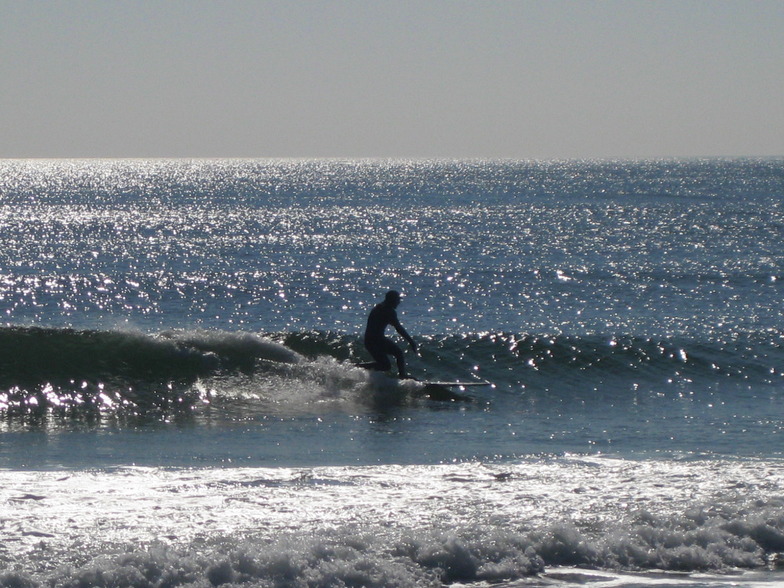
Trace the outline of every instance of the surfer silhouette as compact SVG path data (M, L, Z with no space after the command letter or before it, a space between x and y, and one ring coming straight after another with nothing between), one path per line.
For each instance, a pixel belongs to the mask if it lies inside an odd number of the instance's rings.
M400 378L409 378L406 369L403 351L390 339L385 336L386 327L390 325L410 344L413 350L417 353L417 344L401 325L397 316L396 309L402 298L397 291L392 290L386 293L384 301L374 306L369 315L364 337L364 345L374 360L373 362L359 364L359 366L369 370L386 371L391 370L391 363L388 356L391 355L395 357Z

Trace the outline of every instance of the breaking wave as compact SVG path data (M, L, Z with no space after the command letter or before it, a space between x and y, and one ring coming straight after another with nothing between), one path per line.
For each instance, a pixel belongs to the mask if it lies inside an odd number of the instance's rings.
M326 369L340 387L346 368L365 358L360 340L356 336L319 332L257 334L244 332L171 330L153 334L114 330L109 331L30 327L0 327L0 409L7 412L81 407L101 410L129 407L136 409L191 409L203 396L202 382L234 375L257 383L284 376L303 387L322 378ZM500 390L555 391L564 395L581 388L625 391L633 381L635 386L664 381L712 382L726 380L752 385L774 385L781 382L784 362L784 343L781 336L719 342L658 340L644 337L590 336L529 336L502 333L426 337L421 342L421 356L409 358L413 372L425 380L486 380ZM343 383L350 387L357 383L350 377Z

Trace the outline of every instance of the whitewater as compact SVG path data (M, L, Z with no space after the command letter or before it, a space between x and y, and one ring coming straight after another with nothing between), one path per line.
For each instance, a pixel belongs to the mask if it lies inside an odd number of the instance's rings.
M134 586L769 586L784 582L784 448L782 444L784 159L711 159L643 161L167 160L0 160L0 586ZM410 371L420 379L490 382L441 397L422 385L355 367L368 358L360 340L368 311L391 288L403 291L400 319L421 349L406 355Z

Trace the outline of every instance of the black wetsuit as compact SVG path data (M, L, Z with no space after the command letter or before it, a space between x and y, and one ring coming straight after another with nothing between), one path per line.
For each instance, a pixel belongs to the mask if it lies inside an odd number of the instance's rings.
M413 344L412 340L400 324L394 307L385 301L376 305L372 310L368 318L364 339L364 345L375 361L373 368L382 371L387 371L392 368L388 356L393 355L396 359L399 372L401 376L405 376L405 367L403 351L391 340L385 336L385 330L388 325L392 325L403 337ZM372 367L368 365L364 367Z

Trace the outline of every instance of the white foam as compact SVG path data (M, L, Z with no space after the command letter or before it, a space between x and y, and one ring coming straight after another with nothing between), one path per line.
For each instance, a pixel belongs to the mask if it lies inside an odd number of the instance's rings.
M368 467L193 469L123 468L105 471L43 472L5 472L0 494L0 557L11 563L6 569L35 583L110 583L138 585L133 578L147 575L152 583L279 582L283 579L317 585L355 582L369 586L419 586L434 582L500 582L544 572L556 579L558 570L593 569L611 585L635 585L622 578L624 570L646 572L643 583L653 583L653 572L725 572L735 569L762 570L784 545L784 464L776 461L713 462L631 461L596 458L534 458L519 463Z
M301 356L287 347L266 337L254 333L244 332L210 331L198 330L200 331L169 331L161 335L167 338L171 338L181 343L204 351L215 352L221 355L233 356L245 359L258 359L275 362L286 363L297 363L302 360Z

